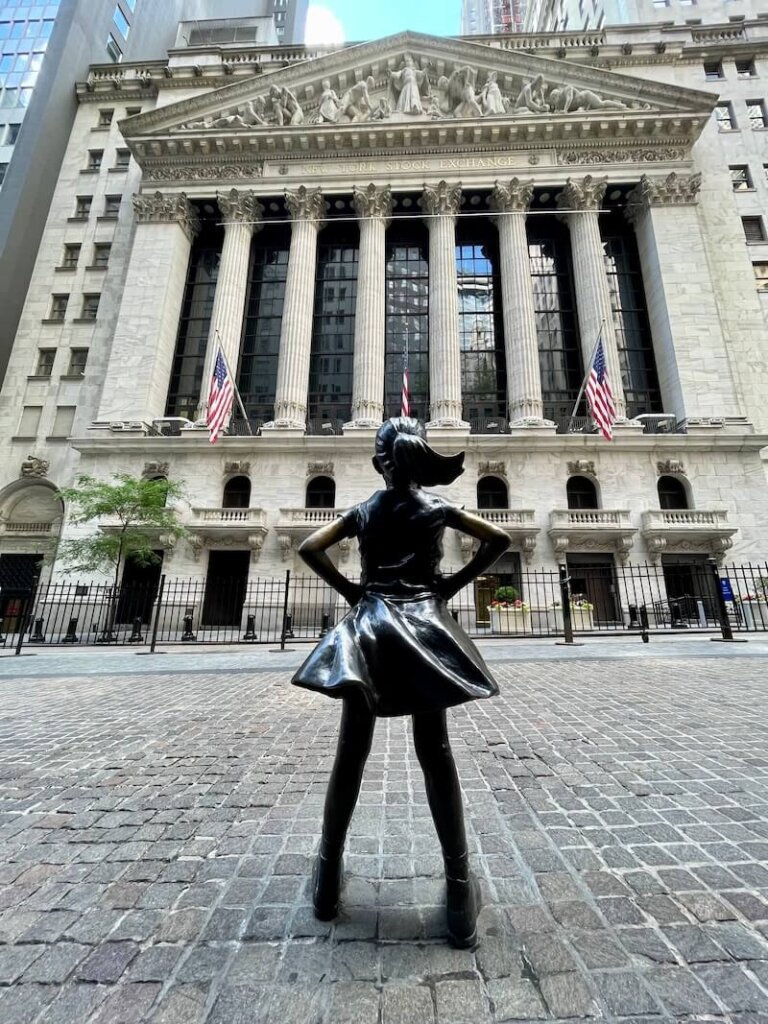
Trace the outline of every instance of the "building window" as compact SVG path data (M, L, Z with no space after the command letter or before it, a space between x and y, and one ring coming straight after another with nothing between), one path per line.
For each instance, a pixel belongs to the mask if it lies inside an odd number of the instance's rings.
M758 130L766 127L766 110L763 101L759 100L748 100L747 105L748 117L752 130Z
M100 299L100 294L85 294L83 297L81 313L81 320L95 321L97 317Z
M732 131L736 129L736 124L731 103L719 103L713 108L719 131Z
M0 186L2 186L4 179L6 175L9 164L4 162L0 162Z
M756 77L756 71L754 61L753 59L743 59L741 60L736 60L735 63L737 78L744 79Z
M130 162L130 150L126 149L118 149L116 152L114 169L119 170L127 169Z
M677 477L664 475L659 478L657 486L660 510L684 510L690 508L685 484Z
M600 507L595 483L587 477L581 476L571 476L567 482L566 488L568 509L596 509Z
M130 24L119 5L116 5L113 17L114 24L124 39L127 39L130 31Z
M90 172L98 172L101 168L103 160L103 150L91 150L88 155L87 170Z
M250 269L250 277L238 378L238 386L251 426L273 419L281 327L290 242L290 230L286 224L265 225L254 239Z
M51 437L60 438L68 438L71 434L76 408L72 406L58 406L56 412L52 429Z
M741 218L746 240L748 244L761 243L765 241L765 232L763 222L761 216L750 216Z
M429 299L428 230L423 224L411 219L395 223L387 232L385 279L386 299L384 417L400 415L403 375L407 357L412 415L426 420L429 415L429 345L428 341Z
M69 376L80 377L84 375L89 350L85 348L72 348L70 354L70 359L67 373Z
M114 109L100 109L98 113L98 127L103 128L107 128L111 126L114 114Z
M18 431L18 436L23 437L37 437L42 410L42 406L27 406L23 408Z
M458 285L460 346L463 416L474 432L504 429L506 414L506 375L501 308L499 265L496 243L489 230L490 223L481 224L476 219L468 222L460 221L455 255Z
M768 292L768 262L754 262L753 267L757 289L759 292Z
M705 62L703 66L705 78L706 81L716 81L722 79L724 75L721 61L717 61L715 62Z
M142 107L126 107L126 117L130 117L139 115L142 111Z
M95 243L93 249L93 259L92 268L104 269L108 266L111 250L111 243Z
M119 214L122 196L118 195L109 195L105 197L103 218L108 219L117 219Z
M318 247L312 344L310 362L308 402L309 430L314 433L335 432L350 416L351 412L354 335L358 264L358 233L356 225L332 223L325 228Z
M739 191L752 190L753 186L749 170L747 165L733 165L729 167L733 191Z
M62 269L73 270L77 267L81 251L81 245L76 243L69 243L64 245L64 249L61 266Z
M485 476L477 482L477 507L482 510L497 509L507 509L509 505L508 490L506 483L502 478L495 476Z
M112 33L110 33L106 43L106 49L109 56L114 62L121 62L123 54L120 46Z
M13 145L17 142L21 127L20 123L9 124L5 145Z
M321 476L313 478L307 485L305 504L305 508L335 508L335 497L336 489L334 480L326 476Z
M50 311L49 320L57 322L62 322L64 321L69 299L69 294L56 294L52 296Z
M87 220L90 214L92 203L92 196L77 196L74 219L79 220Z
M250 504L251 490L251 482L249 478L241 475L232 478L224 485L222 507L225 508L248 508Z
M55 360L56 349L48 348L42 348L38 350L38 357L35 375L43 377L50 377L52 373Z

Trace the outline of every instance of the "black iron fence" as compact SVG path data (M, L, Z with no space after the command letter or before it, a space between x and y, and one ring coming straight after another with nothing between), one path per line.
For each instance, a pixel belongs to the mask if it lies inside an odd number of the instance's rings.
M279 643L317 640L347 613L346 603L320 579L287 571L282 577L191 579L160 579L153 584L114 586L90 582L54 582L0 596L1 645L18 650L27 645L68 646L102 645L150 646L181 644ZM624 636L634 633L643 636L676 631L720 632L727 640L735 634L768 631L768 563L719 567L713 561L621 566L568 564L555 571L523 571L505 576L486 575L448 602L451 614L473 637L566 637L595 634Z

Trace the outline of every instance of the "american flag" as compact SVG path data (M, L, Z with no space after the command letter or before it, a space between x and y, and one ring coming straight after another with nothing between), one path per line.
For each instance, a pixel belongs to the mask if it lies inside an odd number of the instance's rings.
M586 394L591 415L605 440L612 440L612 427L616 419L613 397L608 378L602 341L599 341L595 352L586 387Z
M222 352L219 347L212 377L206 416L206 424L209 430L209 440L211 444L215 443L228 423L231 414L234 397L234 387Z
M409 384L409 372L406 365L403 372L403 376L401 402L401 416L408 417L411 415L411 406Z

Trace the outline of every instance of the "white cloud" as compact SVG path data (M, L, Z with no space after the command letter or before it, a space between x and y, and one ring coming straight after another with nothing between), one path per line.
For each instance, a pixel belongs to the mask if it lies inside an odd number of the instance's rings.
M305 42L309 45L342 45L345 41L345 33L342 24L333 12L328 8L319 4L311 4L308 9L306 25Z

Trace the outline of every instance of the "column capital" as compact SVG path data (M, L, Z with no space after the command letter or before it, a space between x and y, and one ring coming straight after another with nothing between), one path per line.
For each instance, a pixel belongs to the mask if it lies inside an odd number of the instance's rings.
M524 212L528 210L532 198L534 184L533 180L523 182L515 176L506 184L495 182L491 195L491 208L499 213Z
M697 197L701 187L702 174L680 175L672 171L667 177L650 177L643 174L638 185L628 193L625 214L628 220L633 223L651 206L695 205L698 201Z
M587 175L579 182L568 178L562 191L556 197L558 209L565 212L574 210L599 211L607 186L607 177L595 178L591 175Z
M371 183L363 189L353 188L352 206L356 213L362 218L379 218L388 223L392 212L392 196L391 189L387 186L379 188L375 184Z
M459 212L462 196L461 183L451 185L442 179L436 186L424 184L420 207L428 214L432 216L446 216L455 217Z
M228 192L217 194L217 202L225 222L235 222L250 226L252 230L260 229L264 208L254 193L250 191L241 191L233 189Z
M317 188L310 189L302 185L294 191L285 190L285 203L293 219L310 221L318 226L322 226L325 209L325 204L321 189Z
M187 235L191 241L200 229L200 221L197 212L188 199L185 193L165 193L158 191L151 194L137 194L133 196L133 205L137 223L178 223Z

